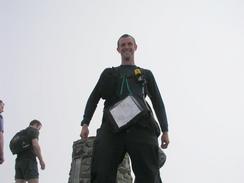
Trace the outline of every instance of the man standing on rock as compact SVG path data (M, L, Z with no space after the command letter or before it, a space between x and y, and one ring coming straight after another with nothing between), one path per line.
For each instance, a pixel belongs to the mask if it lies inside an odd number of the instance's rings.
M143 69L135 65L134 58L134 52L138 49L134 38L128 34L124 34L119 39L117 43L117 50L121 56L121 65L117 67L108 68L103 71L87 102L82 122L81 136L85 141L88 137L89 131L88 127L98 103L101 98L105 100L103 117L101 126L96 136L91 169L91 183L115 183L118 166L127 151L131 159L132 167L135 176L135 183L155 183L159 174L158 137L160 133L158 125L153 116L152 110L145 100L148 95L151 101L162 131L161 142L161 147L165 149L169 145L168 128L168 124L164 105L160 93L151 70Z

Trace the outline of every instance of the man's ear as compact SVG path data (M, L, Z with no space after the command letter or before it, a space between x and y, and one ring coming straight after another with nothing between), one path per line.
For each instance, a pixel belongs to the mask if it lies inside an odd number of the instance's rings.
M137 44L135 44L135 50L137 50Z
M119 47L117 47L117 51L120 53L121 53Z

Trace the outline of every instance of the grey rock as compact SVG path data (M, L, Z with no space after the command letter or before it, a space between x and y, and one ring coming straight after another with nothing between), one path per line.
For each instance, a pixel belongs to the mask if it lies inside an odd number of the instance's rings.
M72 160L68 183L90 183L90 168L92 156L93 145L95 138L96 137L89 137L87 141L85 142L82 140L78 140L74 142L73 143L73 147ZM131 169L130 164L130 160L128 154L126 154L124 159L122 163L119 166L117 174L117 183L132 183Z

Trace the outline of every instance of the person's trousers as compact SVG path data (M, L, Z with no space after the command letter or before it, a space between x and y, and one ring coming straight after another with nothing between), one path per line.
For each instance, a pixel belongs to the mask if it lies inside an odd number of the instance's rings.
M133 171L135 175L135 183L154 183L158 179L159 173L158 141L156 136L153 130L150 126L146 125L136 125L131 127L124 131L119 133L115 133L111 132L109 125L107 123L103 123L97 134L96 139L94 145L93 156L91 170L91 183L116 183L116 178L118 166L122 161L126 152L129 154L131 161Z

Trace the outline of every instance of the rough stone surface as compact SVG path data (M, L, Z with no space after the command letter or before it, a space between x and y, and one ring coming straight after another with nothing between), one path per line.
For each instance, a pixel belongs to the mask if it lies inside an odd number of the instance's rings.
M93 142L94 144L95 137L89 137L86 143L82 140L78 140L73 143L73 147L72 160L71 167L69 175L69 179L68 183L90 183L90 167L92 156ZM129 156L127 155L126 155L123 161L120 165L118 169L117 178L117 183L132 183L132 179L131 172Z

